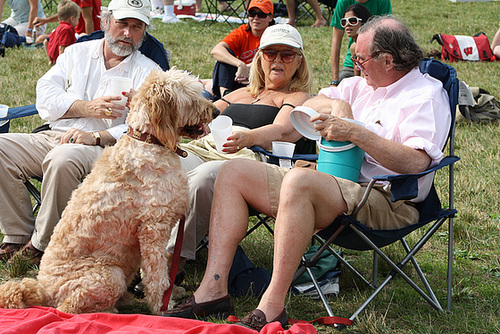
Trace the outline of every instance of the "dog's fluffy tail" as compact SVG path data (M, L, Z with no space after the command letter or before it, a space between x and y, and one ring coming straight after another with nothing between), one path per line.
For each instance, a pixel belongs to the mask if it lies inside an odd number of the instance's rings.
M29 278L24 278L21 282L15 281L8 281L0 286L0 308L19 309L26 308L30 306L47 306L48 296L44 288L37 280Z

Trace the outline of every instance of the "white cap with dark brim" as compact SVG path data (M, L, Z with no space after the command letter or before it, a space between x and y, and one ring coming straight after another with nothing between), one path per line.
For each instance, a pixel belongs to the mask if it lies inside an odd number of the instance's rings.
M150 21L150 16L151 6L149 0L112 0L108 5L107 9L112 12L114 19L119 20L129 18L134 18L139 20L143 22L148 26Z
M274 24L276 25L269 26L264 32L261 37L259 49L263 49L270 46L275 45L286 45L295 48L299 49L303 49L303 43L302 38L299 32L293 26L286 24Z

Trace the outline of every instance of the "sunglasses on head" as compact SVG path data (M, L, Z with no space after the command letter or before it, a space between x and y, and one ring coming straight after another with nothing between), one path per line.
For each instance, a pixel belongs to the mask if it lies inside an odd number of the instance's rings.
M342 18L340 21L341 26L344 28L349 24L349 25L354 26L358 24L358 23L362 21L363 20L357 17L349 17L347 18Z
M270 14L267 14L261 11L249 11L248 13L248 17L253 17L257 16L259 18L265 18Z
M271 62L275 60L279 53L281 60L285 63L289 63L293 62L297 53L296 51L289 50L277 51L279 50L269 49L263 49L262 52L264 60Z

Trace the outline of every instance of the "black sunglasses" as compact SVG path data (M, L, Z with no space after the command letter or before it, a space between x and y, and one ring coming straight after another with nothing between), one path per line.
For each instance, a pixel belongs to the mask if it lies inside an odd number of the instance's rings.
M253 17L257 16L259 18L265 18L270 14L267 14L261 11L249 11L248 13L248 17Z

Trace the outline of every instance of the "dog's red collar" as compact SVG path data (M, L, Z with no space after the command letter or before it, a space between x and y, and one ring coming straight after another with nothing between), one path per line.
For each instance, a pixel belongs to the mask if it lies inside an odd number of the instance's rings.
M152 144L163 146L159 140L156 137L149 133L143 133L137 130L132 128L129 126L126 133L129 136L137 140ZM183 150L178 147L176 147L176 149L175 153L182 157L186 157L187 156L187 152Z

